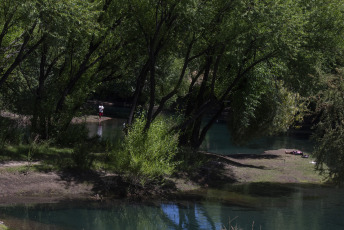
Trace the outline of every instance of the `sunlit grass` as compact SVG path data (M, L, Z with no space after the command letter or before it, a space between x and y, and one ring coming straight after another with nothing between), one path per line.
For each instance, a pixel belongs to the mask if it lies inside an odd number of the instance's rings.
M27 145L9 145L4 148L1 153L0 158L0 162L17 161L21 161L25 165L6 167L1 169L0 171L12 172L16 172L23 173L32 171L35 172L42 172L59 171L68 168L79 167L75 161L75 149L69 148L63 148L55 146L51 146L44 144L39 144L31 145ZM91 157L93 160L92 164L87 168L82 168L85 170L105 170L103 169L111 170L111 162L109 162L108 155L105 153L94 153L90 151L93 149L88 149L87 146L83 149L87 149L86 155L80 157Z
M10 229L6 226L0 223L0 230L12 230Z

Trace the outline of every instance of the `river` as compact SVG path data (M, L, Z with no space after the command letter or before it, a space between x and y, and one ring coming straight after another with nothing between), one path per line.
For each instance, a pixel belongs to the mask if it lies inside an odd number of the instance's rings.
M53 204L21 205L0 206L0 220L13 229L18 230L86 230L139 229L169 229L173 230L182 229L194 230L203 229L233 229L230 227L237 227L244 230L260 229L265 230L306 230L310 229L315 230L329 229L334 230L344 229L344 220L342 216L344 212L344 189L310 184L288 184L253 183L242 185L225 185L220 189L209 189L197 191L184 195L184 199L170 201L130 202L118 200L108 202L92 202L72 201L68 200ZM230 135L224 123L219 122L214 125L203 144L202 148L207 151L225 154L246 153L261 153L265 150L285 148L297 148L310 153L312 145L308 139L303 136L291 135L262 138L239 147L231 144ZM118 119L113 119L100 123L92 123L86 124L90 131L90 136L97 135L111 141L121 139L124 120Z
M269 137L263 137L252 141L244 145L238 146L231 143L231 135L224 121L219 121L213 125L207 134L205 139L201 147L205 151L227 155L232 154L260 154L267 150L272 150L284 148L291 149L300 149L305 152L312 152L312 144L307 135L299 134L296 133ZM88 123L86 124L89 131L89 137L97 135L102 138L112 141L117 140L123 135L122 130L126 120L114 118L113 119L107 120L100 123Z
M302 230L321 230L326 229L337 230L344 229L344 220L342 215L344 211L344 189L321 187L314 185L290 185L286 186L271 184L249 184L251 185L231 186L226 189L201 191L203 199L192 199L168 202L162 201L140 202L141 203L116 201L106 203L94 202L75 202L67 201L55 204L19 205L0 207L0 218L9 226L14 229L21 230L89 230L138 229L157 230L167 229L174 230L181 229L196 230L200 229L219 230L225 228L229 230L230 226L245 230L259 229L266 230L289 230L293 229Z

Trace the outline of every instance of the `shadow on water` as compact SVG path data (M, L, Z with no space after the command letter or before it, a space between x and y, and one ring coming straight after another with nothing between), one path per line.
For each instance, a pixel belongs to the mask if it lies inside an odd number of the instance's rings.
M206 200L211 201L215 201L219 202L224 205L237 206L249 208L259 207L268 199L278 199L284 197L290 197L300 189L297 185L289 185L276 183L272 183L258 182L259 183L237 184L223 184L215 188L211 188L196 190L180 194L179 199L184 200L202 201Z
M296 191L296 189L287 185L276 183L260 182L258 183L253 183L238 185L233 186L229 186L230 189L234 191L241 194L246 194L250 196L267 197L276 197L289 196Z

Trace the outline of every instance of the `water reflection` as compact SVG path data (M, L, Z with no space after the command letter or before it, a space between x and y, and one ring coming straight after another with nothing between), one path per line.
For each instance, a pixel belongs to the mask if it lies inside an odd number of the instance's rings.
M258 196L255 192L255 188L235 187L227 195L223 190L221 194L217 194L217 199L213 199L208 196L202 201L196 202L190 201L168 202L134 203L126 203L118 201L111 203L79 203L65 202L57 204L50 204L31 206L22 206L0 207L0 218L11 228L25 230L30 229L49 230L83 230L138 229L186 229L190 230L207 229L221 229L225 227L231 230L230 226L237 226L242 229L277 229L281 230L298 229L310 229L314 230L327 229L344 229L344 221L341 215L344 211L344 199L343 195L344 189L324 188L313 186L293 187L289 192L277 197ZM226 200L233 196L237 199L245 199L241 204L230 205ZM241 194L241 198L233 193L235 189ZM215 196L217 191L211 191ZM230 219L233 220L229 226ZM274 191L277 188L271 187Z
M102 130L102 124L98 124L97 136L101 138L102 136L103 131Z
M311 152L313 146L306 136L300 135L286 135L262 138L252 141L243 146L236 146L231 143L231 135L224 122L215 123L209 131L201 147L204 150L215 153L224 154L236 154L240 153L249 154L260 154L267 150L280 149L284 148L289 149L300 149L305 152ZM123 137L123 125L127 121L124 119L120 119L114 118L110 120L102 121L100 128L98 123L87 123L87 127L89 130L89 136L93 136L97 135L104 139L108 139L114 141Z
M300 149L305 152L312 152L313 145L307 136L303 135L284 135L260 138L252 141L248 143L243 146L236 146L231 143L231 135L229 130L224 122L218 122L220 123L215 123L209 131L202 146L203 149L211 152L223 154L241 154L239 153L248 154L260 154L267 150L284 149L282 148L291 149Z
M88 128L89 132L89 137L92 137L97 136L103 139L108 140L113 142L117 142L119 140L123 137L123 124L126 120L125 119L121 119L113 118L114 119L106 120L102 121L101 123L95 122L86 123L86 127Z

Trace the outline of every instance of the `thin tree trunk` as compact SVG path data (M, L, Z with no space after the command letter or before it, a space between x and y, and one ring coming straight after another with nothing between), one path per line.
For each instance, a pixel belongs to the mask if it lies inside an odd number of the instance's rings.
M155 101L155 89L156 85L155 76L155 58L154 53L151 49L150 51L150 56L151 61L150 66L150 96L149 105L146 122L144 130L148 130L152 121L152 118Z
M149 70L150 60L147 60L147 61L141 70L136 82L136 86L135 91L133 96L133 100L132 104L131 109L128 120L128 125L132 125L134 118L135 113L137 106L140 94L141 94L148 71Z

